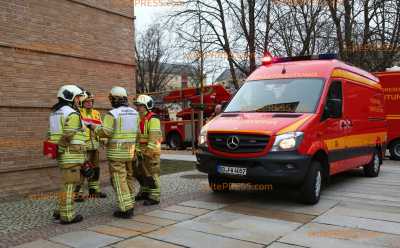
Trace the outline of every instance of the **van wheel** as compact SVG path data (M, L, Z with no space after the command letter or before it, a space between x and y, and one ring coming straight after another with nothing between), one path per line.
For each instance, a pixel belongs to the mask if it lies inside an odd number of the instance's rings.
M223 179L217 176L212 175L208 175L208 178L209 186L212 191L216 193L225 193L230 191L230 187L231 187L230 183Z
M393 160L400 160L400 140L397 140L393 142L390 146L389 150L390 154L390 158Z
M183 142L179 134L175 132L169 134L167 138L167 144L170 149L174 149L175 150L181 148L183 146Z
M377 151L375 151L372 159L371 162L363 167L365 176L370 177L378 177L379 175L381 163L381 160Z
M313 161L311 164L309 171L303 184L301 190L301 200L303 203L313 205L319 202L320 197L322 188L323 173L321 167L321 165L319 161Z

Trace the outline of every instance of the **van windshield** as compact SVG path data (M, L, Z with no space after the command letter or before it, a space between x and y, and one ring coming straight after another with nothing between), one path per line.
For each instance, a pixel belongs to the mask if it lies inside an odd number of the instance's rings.
M226 108L225 112L276 112L299 113L314 113L321 94L324 83L323 79L317 78L298 78L294 79L276 79L268 80L250 81L244 84Z

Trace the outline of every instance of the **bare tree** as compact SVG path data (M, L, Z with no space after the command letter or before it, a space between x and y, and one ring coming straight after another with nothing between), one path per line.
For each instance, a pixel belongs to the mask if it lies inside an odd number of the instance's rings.
M400 0L327 0L330 13L336 28L337 42L338 50L341 58L358 66L371 71L378 70L383 70L387 67L391 67L396 60L399 59L400 17Z
M161 25L157 24L154 24L147 29L144 33L139 36L136 47L136 57L138 66L137 77L137 92L141 93L154 92L165 90L167 83L173 78L172 72L173 68L167 63L171 61L171 55L167 44L165 44L165 34Z

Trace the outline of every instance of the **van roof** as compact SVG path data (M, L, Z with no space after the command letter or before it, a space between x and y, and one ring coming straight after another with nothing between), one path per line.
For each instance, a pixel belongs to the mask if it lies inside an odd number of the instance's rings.
M359 68L347 64L337 59L332 59L330 60L313 60L301 61L279 62L264 66L261 66L249 76L248 80L260 80L267 79L311 77L312 78L323 78L327 79L333 76L340 77L362 82L371 86L375 86L379 87L379 79L370 73Z

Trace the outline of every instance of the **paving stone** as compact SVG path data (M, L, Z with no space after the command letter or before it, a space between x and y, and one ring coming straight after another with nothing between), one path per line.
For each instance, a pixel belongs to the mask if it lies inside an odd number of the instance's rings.
M292 231L301 226L301 223L296 223L272 219L251 216L219 210L199 217L193 220L183 222L176 225L176 227L189 229L218 235L230 238L233 238L245 241L249 241L265 245L270 243L282 236Z
M339 215L327 213L323 215L316 218L313 222L333 225L345 227L365 229L367 230L380 232L389 233L400 235L400 223L378 220L363 218L349 216Z
M354 198L361 198L369 200L388 201L400 203L400 197L388 196L384 194L376 195L377 194L372 194L368 192L357 193L340 191L330 191L326 190L323 194L326 196L344 196Z
M14 247L15 248L68 248L68 247L63 245L48 241L49 240L47 240L40 239L29 243L27 243Z
M395 206L384 206L384 208L381 204L369 203L360 203L356 202L342 201L337 207L339 207L355 209L367 210L377 212L383 212L387 213L400 214L400 208ZM333 209L337 208L336 207L334 208Z
M159 226L141 222L136 221L132 220L117 220L109 223L109 225L118 227L123 228L130 229L139 232L144 233L152 231L157 229L160 228Z
M75 231L77 232L72 232L56 236L50 239L51 241L55 242L76 248L85 248L89 247L94 248L99 247L103 247L122 240L122 239L112 236L102 234L90 231Z
M202 215L207 213L210 212L209 210L197 208L182 206L178 205L174 205L163 209L169 211L182 213L184 214L188 214L196 216Z
M134 238L123 241L114 245L113 246L113 247L118 248L133 248L131 247L138 248L155 248L153 247L162 248L173 248L182 247L180 246L179 246L164 242L145 237L140 236Z
M303 246L299 246L295 245L287 244L279 242L275 242L266 247L271 248L304 248Z
M304 223L304 224L312 221L315 217L314 215L303 214L285 211L283 211L272 209L264 210L266 209L248 207L239 205L233 205L222 209L226 211L237 213L261 217L276 219L300 223Z
M348 196L335 196L329 195L331 196L323 195L321 199L329 199L338 201L343 202L361 204L370 204L379 205L384 207L388 206L393 207L400 207L400 202L387 201L377 200L373 200L369 199L352 197Z
M257 244L239 240L231 239L224 237L208 234L187 229L181 228L175 226L171 226L146 234L145 236L165 241L184 246L195 248L213 247L224 248L233 248L231 247L240 248L249 248L264 247L261 245Z
M355 207L350 206L346 207L339 206L332 209L328 212L330 214L350 216L364 218L381 220L395 222L400 222L400 208L397 208L397 210L391 210L390 212L386 212L390 209L388 208L381 207L377 208L365 206Z
M160 218L168 219L177 221L181 221L193 218L195 216L187 214L177 213L178 212L173 212L162 210L155 210L144 214L146 215L155 217Z
M227 206L226 204L210 202L193 200L192 201L188 201L178 204L181 205L195 208L199 208L211 210L216 210L224 207Z
M89 230L104 234L109 235L115 236L123 238L127 238L139 235L142 233L128 229L117 227L105 225L98 225L100 226L96 226L89 228Z
M233 204L233 206L238 205L244 207L256 208L261 209L273 209L277 210L297 213L304 214L313 215L317 216L327 211L339 203L337 200L321 199L319 203L315 205L306 205L299 203L286 201L276 200L269 200L255 199L257 200L243 202L241 203Z
M375 247L383 247L398 248L400 243L400 236L365 230L329 225L314 223L310 223L280 239L280 242L293 244L302 246L311 247L353 248L357 248L366 247L370 248Z
M176 221L167 219L159 218L147 215L136 215L138 216L134 216L132 220L137 221L154 225L161 226L166 226L171 225L176 223Z

